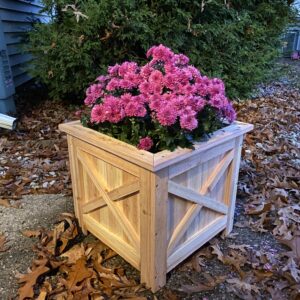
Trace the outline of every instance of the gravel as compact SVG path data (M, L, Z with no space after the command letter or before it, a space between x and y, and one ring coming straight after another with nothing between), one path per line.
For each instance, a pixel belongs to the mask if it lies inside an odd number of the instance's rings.
M9 242L7 244L10 248L9 250L0 254L0 300L8 299L11 297L15 297L18 286L15 276L17 272L24 273L30 265L34 255L32 248L37 239L31 239L23 236L20 232L26 229L51 228L60 214L63 212L73 212L73 206L71 197L65 197L62 195L29 195L22 198L20 209L0 207L0 233L5 234Z

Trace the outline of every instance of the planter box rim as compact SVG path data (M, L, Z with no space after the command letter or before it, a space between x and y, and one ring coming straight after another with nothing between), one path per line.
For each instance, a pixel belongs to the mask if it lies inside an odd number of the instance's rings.
M170 165L181 161L190 156L195 155L220 144L227 140L229 140L253 130L253 125L251 124L236 121L230 125L214 132L208 140L204 142L197 142L193 144L195 149L179 148L172 152L168 150L164 150L154 154L147 151L137 149L136 147L112 137L83 126L79 120L66 123L59 124L59 129L63 132L118 156L128 161L151 171L157 171Z

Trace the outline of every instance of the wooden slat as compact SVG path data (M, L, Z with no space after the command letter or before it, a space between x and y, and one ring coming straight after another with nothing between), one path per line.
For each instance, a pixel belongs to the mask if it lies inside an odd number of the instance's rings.
M141 228L140 233L142 238L140 251L141 261L141 282L145 282L151 289L154 293L166 283L167 261L167 207L168 191L167 187L168 179L168 169L162 170L155 174L141 168L141 197L140 216Z
M140 176L139 175L139 167L125 160L100 149L94 146L77 139L76 138L76 143L81 151L93 156L106 162L111 165L115 166L115 167L133 175L136 177Z
M84 167L87 173L94 184L102 195L103 198L107 204L110 210L113 214L122 227L127 236L134 245L139 249L140 238L137 234L132 225L127 218L118 207L114 205L112 200L109 197L106 191L102 187L100 183L99 184L100 177L91 160L88 155L81 153L83 152L78 151L77 156L80 161Z
M217 131L213 135L208 141L194 144L195 150L180 148L172 152L167 150L154 154L146 151L140 150L133 146L98 132L89 128L83 127L79 121L72 122L59 125L60 130L65 132L79 139L102 149L118 156L124 159L151 171L156 171L184 160L192 156L197 155L224 143L224 141L229 141L240 135L253 129L253 125L240 122L235 122L231 125Z
M107 193L111 200L115 201L126 196L128 196L139 191L140 185L138 180L135 181L117 188ZM106 206L106 204L102 197L98 197L97 199L94 199L87 203L82 207L82 210L84 214L88 213L102 207Z
M202 152L201 155L197 154L193 155L192 156L183 161L170 166L169 171L169 177L170 179L183 173L197 166L201 163L205 162L214 158L228 151L233 149L235 144L234 139L229 141L228 141L217 146L213 148Z
M225 185L225 189L224 194L225 202L229 207L228 213L228 217L225 234L229 234L232 230L233 226L234 214L236 200L237 186L239 173L239 169L241 157L241 153L243 140L243 135L241 136L236 138L235 143L234 160L229 169L226 180Z
M88 215L84 215L83 218L85 224L88 230L89 231L98 238L105 244L115 251L133 266L137 269L140 269L140 260L139 255L137 249L128 244L124 242L124 240L110 231L104 226L103 226L92 217Z
M167 150L162 151L154 154L154 165L153 170L156 171L184 160L192 155L199 155L208 149L212 149L216 146L220 144L224 143L224 141L229 141L240 135L250 131L253 129L253 125L241 122L236 121L229 126L216 131L207 141L203 142L199 142L194 144L194 149L180 148L172 152Z
M181 221L176 227L170 239L168 246L168 255L170 255L180 239L182 238L185 233L188 229L190 225L194 220L195 216L197 216L202 208L203 207L197 204L193 204L187 212Z
M221 216L200 230L192 236L184 243L173 253L168 257L168 272L181 262L198 249L217 234L226 227L227 216Z
M226 214L228 210L227 206L220 202L215 201L215 200L204 195L202 195L191 189L180 185L174 182L169 180L168 186L169 193L192 202L199 204L215 211L224 214Z
M116 158L121 158L124 162L128 161L132 163L140 166L144 168L152 170L153 162L153 154L147 151L142 150L138 150L136 147L95 131L91 129L81 126L80 121L78 121L68 123L59 125L59 129L87 143L91 144L108 152L116 155Z
M234 151L232 150L228 153L227 153L217 166L215 168L201 189L201 194L205 194L209 191L213 191L212 190L216 185L219 181L220 179L223 175L229 165L232 161L234 156Z
M77 177L79 174L79 169L78 162L76 156L76 150L74 146L74 139L70 136L68 136L67 139L68 143L68 147L70 164L70 169L72 185L74 204L74 206L75 214L78 220L80 227L81 227L84 234L87 234L84 223L83 222L83 217L81 209L82 201L82 194L81 183L77 181Z

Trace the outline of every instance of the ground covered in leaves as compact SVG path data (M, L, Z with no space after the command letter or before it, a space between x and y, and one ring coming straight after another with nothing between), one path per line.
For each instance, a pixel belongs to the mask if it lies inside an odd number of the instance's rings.
M167 286L154 295L139 284L138 272L131 267L112 251L89 236L85 238L80 234L72 214L63 214L57 222L49 229L32 228L22 234L34 239L34 250L36 257L29 266L30 270L24 274L17 275L20 286L18 299L29 297L43 299L219 299L300 299L300 144L300 94L298 89L283 86L271 93L236 105L239 120L255 124L255 129L245 138L238 191L238 197L234 230L229 237L225 238L220 235L168 274ZM6 209L18 209L23 194L61 193L67 195L71 193L67 159L68 155L65 137L57 130L57 125L62 121L74 119L74 109L60 103L43 102L31 111L22 113L18 131L14 133L1 131L0 142L0 204ZM10 252L10 236L2 234L0 229L0 257Z

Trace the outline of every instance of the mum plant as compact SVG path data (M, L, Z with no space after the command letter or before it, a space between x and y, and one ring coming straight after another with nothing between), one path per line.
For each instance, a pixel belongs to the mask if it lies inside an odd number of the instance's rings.
M223 127L235 120L236 114L230 102L226 96L224 83L219 78L210 78L201 75L200 71L189 63L189 58L182 54L176 54L163 45L151 47L147 52L147 58L152 60L140 67L136 62L127 62L108 67L108 74L99 76L86 92L85 104L90 108L89 114L82 115L82 124L105 134L134 145L141 149L153 152L157 152L166 149L173 150L177 147L192 147L194 141L198 141L206 137L214 131Z

